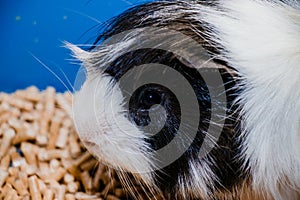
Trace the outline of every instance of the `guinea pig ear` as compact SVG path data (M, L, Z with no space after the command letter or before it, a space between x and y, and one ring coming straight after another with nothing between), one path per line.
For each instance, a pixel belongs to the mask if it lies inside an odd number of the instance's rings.
M86 70L87 74L88 77L90 74L94 65L92 57L93 56L91 52L87 51L86 51L82 49L78 46L67 42L64 42L65 47L70 50L71 50L72 54L73 57L81 62Z

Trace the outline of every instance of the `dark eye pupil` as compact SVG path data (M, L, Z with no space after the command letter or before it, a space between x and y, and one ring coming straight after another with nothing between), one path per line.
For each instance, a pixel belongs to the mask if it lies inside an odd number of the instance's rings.
M156 104L160 104L161 102L161 95L156 91L145 91L144 95L143 96L143 103L147 106L151 106Z

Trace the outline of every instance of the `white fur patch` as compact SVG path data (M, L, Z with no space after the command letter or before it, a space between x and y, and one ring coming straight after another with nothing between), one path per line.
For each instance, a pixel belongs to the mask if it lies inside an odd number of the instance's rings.
M210 35L212 40L223 49L222 54L228 63L237 70L243 79L241 86L243 91L239 99L244 117L243 132L242 137L246 137L243 149L245 158L250 161L249 163L255 189L264 189L277 199L288 199L293 189L300 188L300 143L297 134L299 129L300 111L300 10L299 1L285 1L285 4L278 1L256 0L225 0L220 2L220 9L206 8L201 8L199 20L208 22L212 26Z
M74 94L74 103L73 107L74 113L73 117L79 136L89 151L101 161L118 170L124 170L140 174L146 183L152 182L152 174L150 173L152 169L151 162L149 159L149 150L147 145L144 141L144 135L138 128L131 123L125 115L123 104L123 96L117 84L113 84L112 77L109 76L100 72L95 72L93 73L89 73L86 81L80 90ZM73 52L77 57L82 58L90 56L88 52L83 51L74 46L69 46L74 50Z
M204 159L201 163L193 161L189 161L189 169L188 173L184 176L179 177L178 183L179 193L180 194L182 199L202 199L200 198L209 199L213 194L214 186L214 182L217 181L214 173L211 168L210 168L208 159Z

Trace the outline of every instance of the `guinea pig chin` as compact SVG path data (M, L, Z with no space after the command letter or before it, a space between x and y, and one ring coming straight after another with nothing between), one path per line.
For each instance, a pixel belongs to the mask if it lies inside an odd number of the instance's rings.
M142 176L143 180L150 183L152 178L150 173L152 168L148 153L148 147L144 140L144 135L138 128L131 123L125 115L123 104L123 97L117 85L113 83L111 77L103 74L98 74L96 76L87 80L79 91L74 95L73 116L78 135L88 150L100 161L115 169L138 173Z

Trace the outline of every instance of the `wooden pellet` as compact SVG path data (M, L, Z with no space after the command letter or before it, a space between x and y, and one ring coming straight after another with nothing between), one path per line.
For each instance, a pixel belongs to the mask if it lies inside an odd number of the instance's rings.
M21 165L21 171L27 174L28 176L33 175L37 173L37 169L38 169L36 165L30 165L26 163L27 164Z
M20 118L22 121L26 121L33 122L39 119L40 115L38 112L34 111L35 112L23 112Z
M55 171L59 169L60 165L60 164L59 160L55 159L52 159L49 164L50 170L51 171L55 172Z
M53 180L50 180L49 182L51 190L52 188L53 190L53 191L57 197L58 188L60 187L60 185L57 181Z
M79 166L79 165L87 160L91 159L92 156L88 153L90 152L84 152L83 154L76 159L73 163L74 166Z
M63 165L67 170L70 174L72 174L75 178L79 180L81 179L80 176L81 172L79 168L75 166L73 166L71 162L68 162L68 164L63 164Z
M75 195L73 194L69 194L69 193L65 195L65 199L68 200L76 200Z
M2 187L2 186L5 182L9 174L7 170L3 169L0 168L0 187Z
M50 136L49 142L47 146L47 149L54 149L55 147L56 142L58 137L60 127L62 118L62 116L56 115L58 116L54 116L51 121L50 132L51 138Z
M68 183L67 184L67 188L68 192L72 193L76 193L74 192L78 191L79 187L79 183L77 182L70 182Z
M38 154L38 159L41 161L47 161L58 158L68 158L69 156L69 152L67 150L55 149L48 150L41 148Z
M27 174L23 172L19 172L18 177L22 183L24 187L28 189L28 178Z
M32 176L30 177L29 178L29 188L32 200L41 200L42 198L38 185L37 178L36 176Z
M47 135L43 134L39 135L37 135L36 139L36 143L41 146L43 146L47 145L48 141L48 139Z
M6 111L9 111L11 107L8 102L2 102L0 106L0 114Z
M7 172L10 162L10 155L6 155L1 159L0 164L0 169L6 170Z
M20 115L21 113L21 111L17 108L12 107L10 111L11 115L11 117L16 117Z
M44 99L45 103L44 112L44 117L43 115L44 120L48 122L53 116L55 109L55 89L51 87L48 87L45 92L45 96Z
M93 169L96 169L97 167L98 161L94 159L90 159L92 160L86 161L86 162L81 164L80 167L83 171L89 171Z
M86 194L82 192L79 192L75 194L75 198L78 199L87 199L85 200L91 199L95 200L99 199L97 195L92 195Z
M44 104L43 108L44 108L42 115L43 120L40 121L40 134L41 134L40 138L37 138L37 143L41 145L46 145L48 142L47 134L49 130L49 127L50 119L53 117L55 109L55 98L54 100L55 94L55 89L51 87L49 87L45 90L44 95Z
M12 128L7 124L9 123L2 123L0 126L0 137L3 137L3 135L5 131L6 130L10 128ZM0 123L1 121L1 116L0 118Z
M30 87L25 90L19 90L15 92L15 95L20 98L30 101L37 102L41 100L41 96L39 95L38 90L37 88L32 86L33 87Z
M52 190L48 189L44 192L43 200L53 200L54 198L54 194Z
M34 145L30 143L24 142L22 142L21 146L21 150L28 164L36 166L37 164L37 158L36 156L38 152L38 148Z
M20 179L19 179L15 180L15 181L11 183L14 188L15 188L19 195L24 196L29 195L29 193L26 187L22 182Z
M5 123L12 117L13 117L12 113L8 112L4 112L6 113L2 113L0 116L0 123Z
M67 170L61 167L59 167L56 171L52 173L51 178L52 179L53 179L57 181L61 180L64 176L67 171Z
M117 197L112 195L107 195L106 198L106 200L121 200Z
M12 142L14 144L18 144L22 142L30 140L34 140L35 139L37 134L35 130L33 129L29 129L25 130L16 135L16 138L15 136Z
M67 183L74 182L75 179L74 176L69 173L66 173L64 176L64 182Z
M108 184L110 181L110 177L108 173L109 172L106 172L102 173L100 177L99 177L102 182L106 185L108 185Z
M119 198L121 198L125 196L124 190L120 188L116 188L114 192L115 196Z
M8 150L15 135L16 134L14 130L12 129L8 129L4 132L3 137L3 138L0 148L0 158L1 160L4 155L5 155Z
M69 115L71 115L72 111L72 107L70 105L70 101L67 100L63 95L59 94L57 96L57 102L60 108L61 108Z
M24 157L21 157L19 153L15 152L11 154L11 159L13 168L14 167L18 167L25 164L26 162Z
M56 147L60 148L64 148L66 145L68 139L69 131L68 129L63 127L63 129L62 127L59 131L59 134L56 141Z
M81 180L83 184L85 191L89 193L90 191L91 193L92 187L92 179L87 171L83 171L85 172L82 172L80 176L81 178Z
M33 103L31 103L31 102L17 97L13 98L7 95L8 96L4 97L5 99L10 105L20 109L22 109L26 111L29 111L33 109Z
M44 110L44 106L43 102L39 102L35 105L35 109L40 112Z
M37 172L37 174L40 178L48 183L48 182L52 180L51 177L50 171L49 164L45 162L39 162L39 168Z
M44 183L44 181L40 179L38 179L38 184L40 192L44 195L46 192L48 188L47 187L46 183Z
M16 132L21 133L23 130L22 122L16 118L13 117L8 120L8 125L9 123L10 127L14 128L16 131Z
M63 127L69 129L71 129L73 125L73 123L71 119L69 118L65 118L62 124Z
M4 199L4 198L7 194L10 188L12 188L12 186L8 183L6 183L2 189L1 187L0 198L0 199Z
M11 176L10 176L6 179L6 183L9 183L11 186L14 181L15 183L16 177L17 176L15 176L11 174L10 173Z
M57 139L63 118L65 115L61 110L57 110L56 109L55 114L51 120L50 130L50 134L51 136L48 143L47 148L48 149L54 149Z
M105 188L101 191L101 195L103 196L107 196L108 195L110 190L111 190L111 186L109 182L108 184L106 184Z
M92 183L94 188L99 189L100 187L100 180L102 176L102 175L105 171L105 166L101 164L100 165L99 163L98 168L95 174L94 175L93 181Z
M73 134L70 135L69 140L69 150L72 157L73 158L75 158L80 155L81 151L80 146L78 142L78 139L74 133L73 131Z
M56 199L59 200L64 200L66 191L66 186L64 185L60 185L58 188L57 196Z
M18 199L18 195L16 190L15 190L10 186L9 188L8 186L8 190L7 193L4 198L4 200L14 200Z

